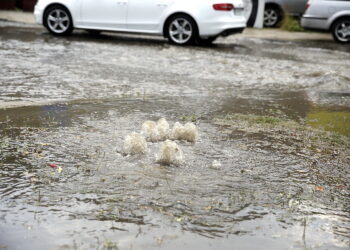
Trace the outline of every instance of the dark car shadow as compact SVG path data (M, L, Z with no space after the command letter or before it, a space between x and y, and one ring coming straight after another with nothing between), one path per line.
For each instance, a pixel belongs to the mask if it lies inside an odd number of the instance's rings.
M89 42L106 43L113 44L138 45L143 45L156 46L163 45L167 44L167 40L163 39L159 37L147 36L133 34L104 32L98 34L85 31L76 31L68 36L54 36L48 32L41 33L42 35L57 39L57 38L64 39L68 41L80 41Z

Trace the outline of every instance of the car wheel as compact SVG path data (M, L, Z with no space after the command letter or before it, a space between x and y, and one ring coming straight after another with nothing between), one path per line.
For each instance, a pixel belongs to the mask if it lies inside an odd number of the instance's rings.
M68 35L72 33L73 29L73 25L71 16L68 10L62 6L56 5L47 9L45 13L44 19L44 23L46 27L49 31L50 32L55 35Z
M341 43L349 43L350 41L350 18L343 18L338 20L333 24L331 29L334 40Z
M278 8L274 6L267 6L265 7L264 16L264 27L277 27L280 22L283 18L282 11Z
M166 34L170 42L179 45L184 45L193 44L196 39L198 36L198 31L197 26L193 19L186 15L176 15L172 17L171 17L169 21L167 23Z

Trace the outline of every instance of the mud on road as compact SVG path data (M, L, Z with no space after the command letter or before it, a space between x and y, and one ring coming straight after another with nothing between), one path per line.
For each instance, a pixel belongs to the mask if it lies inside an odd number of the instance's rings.
M323 41L296 41L290 42L234 37L219 40L211 47L176 47L159 38L112 34L93 36L79 31L66 38L56 38L33 26L0 22L0 211L0 246L9 249L221 249L236 247L240 249L319 249L347 249L349 245L350 227L350 160L349 155L350 117L350 47ZM122 151L124 137L132 131L140 131L142 123L147 120L156 120L164 116L170 123L193 121L201 133L197 143L178 142L184 153L185 163L179 167L158 165L154 160L160 143L149 143L150 153L142 156L125 156Z

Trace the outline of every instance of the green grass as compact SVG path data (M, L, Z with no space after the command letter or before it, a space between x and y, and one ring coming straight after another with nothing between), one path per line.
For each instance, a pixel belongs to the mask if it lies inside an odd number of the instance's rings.
M283 21L281 27L282 30L284 30L292 32L304 32L305 30L304 28L300 26L299 20L296 19L290 16L286 16Z
M272 142L278 141L282 145L287 146L291 152L298 152L303 149L307 150L308 154L312 155L316 153L319 153L330 156L338 152L342 155L344 160L350 153L350 137L341 134L334 131L327 131L318 127L316 128L309 125L303 120L299 122L290 119L272 116L265 116L249 114L229 114L222 117L218 117L214 119L214 124L224 127L223 133L231 134L235 131L240 131L238 135L243 132L245 136L260 134L266 140Z
M181 119L183 122L195 122L199 120L200 120L201 116L200 115L192 114L193 115L182 116Z
M248 114L250 115L240 114L229 114L224 117L221 119L228 121L234 121L232 120L240 121L244 121L250 124L276 124L281 123L285 120L284 119L276 117L270 116L264 116L254 115Z

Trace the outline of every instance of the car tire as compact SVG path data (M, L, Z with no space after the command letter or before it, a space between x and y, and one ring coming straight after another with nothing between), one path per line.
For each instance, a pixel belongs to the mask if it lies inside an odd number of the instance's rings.
M192 44L197 40L198 36L198 29L196 24L194 20L190 17L186 15L180 14L172 16L167 22L166 27L166 36L169 40L169 42L174 44L183 46L186 45Z
M349 43L350 41L350 18L342 18L337 20L332 24L331 30L334 40L340 43Z
M73 24L71 16L69 12L65 7L59 5L55 5L50 7L45 11L44 18L44 24L48 31L53 34L58 36L62 36L71 34L73 30Z
M283 11L279 8L275 6L271 6L267 5L266 7L265 5L264 18L264 27L272 28L277 27L278 27L281 22L283 18Z

